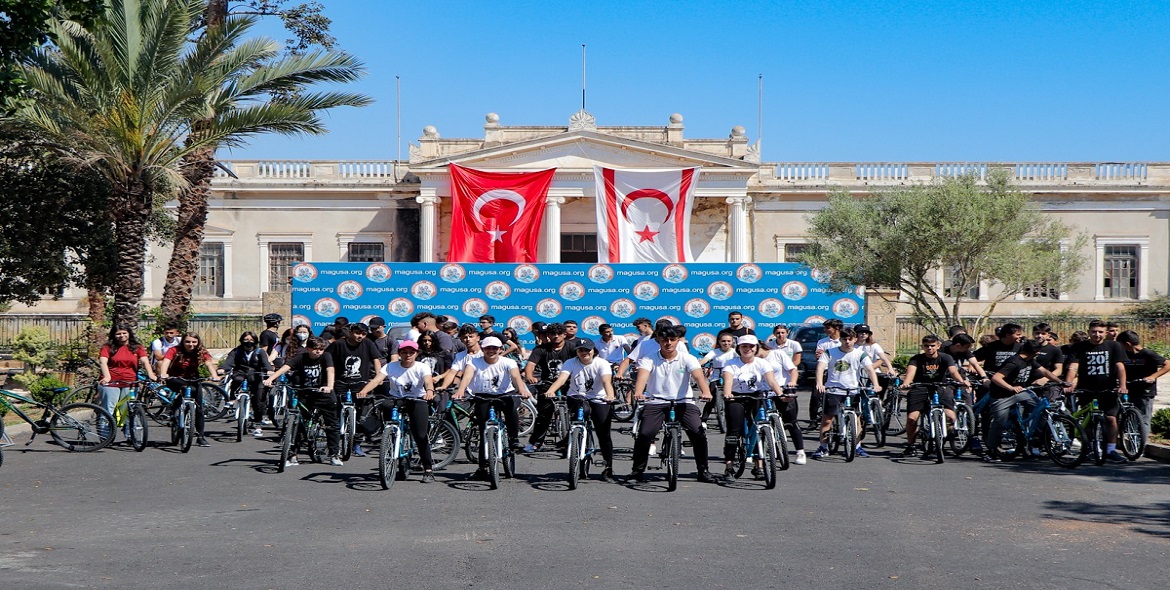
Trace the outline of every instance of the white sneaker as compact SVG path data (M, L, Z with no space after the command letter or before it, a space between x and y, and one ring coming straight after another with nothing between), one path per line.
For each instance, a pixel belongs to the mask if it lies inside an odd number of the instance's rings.
M804 450L800 450L796 452L796 457L794 463L798 465L805 465L807 462L807 458Z
M253 430L252 435L255 437L262 437L264 434L262 429L258 427Z
M284 467L298 466L299 464L296 456L292 456L285 462Z
M649 455L652 456L657 455L657 452L656 445L652 443L650 446L649 451Z
M333 466L343 466L344 464L340 458L340 457L335 455L330 458L330 464Z
M269 426L273 425L273 422L268 418L264 418L261 422L262 427L263 426Z

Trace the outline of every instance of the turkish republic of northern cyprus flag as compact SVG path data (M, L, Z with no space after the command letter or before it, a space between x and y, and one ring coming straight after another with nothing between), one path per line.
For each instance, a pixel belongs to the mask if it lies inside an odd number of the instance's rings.
M596 203L599 233L598 238L599 263L688 262L693 260L689 240L689 230L694 188L700 168L641 170L623 170L594 166L596 187Z
M556 169L527 173L501 173L480 171L451 164L449 168L453 203L452 228L447 262L535 262L547 195Z

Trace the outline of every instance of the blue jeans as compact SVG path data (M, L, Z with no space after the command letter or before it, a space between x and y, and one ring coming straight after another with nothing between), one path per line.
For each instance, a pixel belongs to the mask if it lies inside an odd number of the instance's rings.
M102 406L116 421L115 408L122 399L129 396L131 388L123 388L104 386L98 386L101 394L101 399L98 405ZM123 434L128 436L129 421L124 419Z

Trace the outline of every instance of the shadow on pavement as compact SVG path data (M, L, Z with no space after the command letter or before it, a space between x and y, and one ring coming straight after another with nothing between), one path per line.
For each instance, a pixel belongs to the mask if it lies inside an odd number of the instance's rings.
M1045 502L1044 507L1055 512L1043 516L1049 519L1070 520L1091 523L1127 525L1135 531L1159 538L1170 539L1170 501L1143 505L1123 504L1101 504L1090 502L1063 502L1050 500Z

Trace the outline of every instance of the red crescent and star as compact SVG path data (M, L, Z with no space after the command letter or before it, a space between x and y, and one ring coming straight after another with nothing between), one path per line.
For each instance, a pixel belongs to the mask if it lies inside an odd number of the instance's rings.
M622 215L629 222L628 211L633 202L640 199L653 199L662 203L666 207L667 213L663 221L663 223L670 219L673 212L674 203L666 193L655 189L640 189L630 192L621 202L620 207ZM651 230L647 224L643 229L634 232L639 238L639 243L650 241L654 241L654 239L660 232Z

